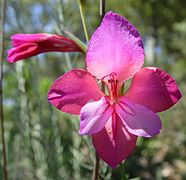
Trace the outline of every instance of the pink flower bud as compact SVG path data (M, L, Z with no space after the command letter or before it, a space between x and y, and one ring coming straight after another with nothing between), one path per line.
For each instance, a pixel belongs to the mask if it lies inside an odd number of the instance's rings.
M21 60L40 54L40 53L56 51L54 52L70 52L81 51L80 47L73 41L63 36L52 34L39 33L37 34L15 34L11 36L11 43L13 47L13 48L8 50L8 59L7 57L8 62L12 63Z

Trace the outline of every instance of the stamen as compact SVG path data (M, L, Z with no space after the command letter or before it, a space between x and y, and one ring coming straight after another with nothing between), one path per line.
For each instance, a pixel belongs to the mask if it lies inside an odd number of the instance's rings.
M105 81L103 80L107 77L109 77L113 76L113 77L117 75L117 73L113 72L105 76L101 79L101 81Z
M108 86L109 90L111 104L113 104L117 102L118 96L118 86L119 80L117 79L115 79L116 74L114 73L112 73L108 76L110 76L110 79L108 79L109 87Z
M111 105L117 102L118 100L118 87L119 81L120 80L116 79L117 73L113 72L103 77L101 80L103 82L107 85L109 92L110 101ZM105 80L106 78L106 82Z

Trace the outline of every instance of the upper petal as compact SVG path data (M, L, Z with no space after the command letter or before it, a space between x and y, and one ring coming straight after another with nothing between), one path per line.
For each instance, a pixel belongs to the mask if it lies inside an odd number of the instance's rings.
M100 99L102 95L102 92L100 91L96 82L92 75L86 71L81 69L75 69L68 72L61 76L57 79L55 81L50 88L49 92L48 93L48 99L50 103L60 110L71 114L79 114L81 109L86 103L90 101L94 101Z
M79 133L82 134L87 134L91 135L96 133L102 130L104 127L106 123L111 116L113 111L113 109L108 102L105 97L102 97L100 100L88 103L81 109L80 116L80 129Z
M134 103L128 99L123 96L124 97L120 97L118 104L116 104L115 109L116 107L116 111L120 117L124 125L129 132L135 135L140 136L147 137L151 137L158 134L160 132L161 126L161 122L159 117L155 113L144 106Z
M113 135L113 129L112 118L109 119L106 124L104 129L98 133L93 135L92 138L93 144L95 148L101 159L103 159L108 165L112 167L116 167L120 162L128 157L131 153L135 146L137 136L130 134L124 127L119 117L117 115L116 127L115 131L115 135Z
M123 17L117 14L110 12L108 12L103 19L101 24L92 36L88 45L88 49L86 55L86 63L88 71L95 75L99 79L103 78L103 77L112 73L116 73L119 80L122 81L126 80L133 76L137 71L139 71L143 64L144 60L144 50L141 38L136 29L132 24Z
M35 42L35 43L43 41L47 39L53 35L51 34L41 33L37 33L35 34L14 34L10 37L12 46L15 47L16 47L24 43L28 43Z
M175 104L181 98L181 94L178 88L174 79L168 74L162 70L158 68L152 67L142 68L137 74L136 73L132 81L130 88L126 94L125 96L132 100L132 101L145 106L155 112L160 112L166 110Z

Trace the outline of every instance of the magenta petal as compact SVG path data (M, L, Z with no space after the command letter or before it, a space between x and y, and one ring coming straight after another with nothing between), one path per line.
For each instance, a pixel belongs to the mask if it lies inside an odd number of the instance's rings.
M38 50L38 45L33 43L26 43L28 44L23 44L15 48L10 49L6 52L8 53L7 61L11 63L15 62L21 59L25 59L38 54L39 53Z
M101 24L92 36L88 45L88 49L86 55L86 62L88 71L95 75L99 79L103 78L103 77L112 73L116 73L119 80L123 82L123 81L128 79L134 75L138 71L139 71L143 64L144 60L144 50L141 38L137 31L135 27L123 17L117 14L110 12L108 12L103 19Z
M109 103L104 96L100 100L88 103L81 109L80 116L80 129L79 133L82 135L87 134L91 135L96 133L102 130L104 127L106 123L111 116L113 111L113 107L111 107Z
M140 136L147 137L151 137L158 134L160 132L161 128L161 123L160 119L157 114L153 112L144 106L137 104L134 103L128 99L123 96L123 97L120 98L118 104L116 104L115 109L116 107L116 111L120 117L124 125L129 132L135 135Z
M168 74L162 70L158 68L152 67L147 67L149 68L144 68L139 71L134 77L130 88L126 94L125 96L132 100L134 102L145 106L155 112L160 112L166 110L175 104L181 98L181 94L178 88L174 79Z
M10 39L11 39L11 42L12 46L16 47L24 43L30 43L32 42L37 43L43 41L44 41L52 36L52 34L40 33L36 33L38 34L16 34L12 35Z
M74 114L79 114L81 109L87 102L91 101L95 101L101 98L102 94L102 92L100 91L96 82L92 75L86 71L81 69L75 69L66 73L58 78L52 85L48 93L48 99L50 103L60 110L67 113Z
M125 159L130 155L132 151L135 147L137 136L135 136L129 133L124 127L119 117L118 116L117 121L115 134L113 137L112 124L112 119L110 118L107 122L104 129L98 133L92 136L92 138L93 144L97 152L101 158L102 159L110 166L112 167L116 167L121 161ZM115 137L114 139L112 138Z

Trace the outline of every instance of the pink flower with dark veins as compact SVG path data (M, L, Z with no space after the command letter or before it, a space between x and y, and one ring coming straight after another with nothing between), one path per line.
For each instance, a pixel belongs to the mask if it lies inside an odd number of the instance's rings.
M81 51L81 50L75 42L63 36L53 34L39 33L37 34L15 34L11 36L11 41L13 48L9 49L8 52L8 56L7 60L11 63L24 59L37 55L41 53L54 51L57 52L70 52Z
M49 102L60 110L67 113L80 115L80 128L79 133L82 135L91 135L93 144L97 152L102 159L112 167L116 167L119 163L130 155L135 146L136 142L138 136L143 137L153 137L159 133L162 125L160 119L156 113L166 110L175 104L181 98L181 94L177 87L176 83L172 77L161 69L154 67L148 67L142 68L144 61L144 50L141 38L135 27L123 17L112 12L108 12L103 19L101 24L91 37L86 54L86 64L87 70L79 69L74 69L61 76L54 82L49 91L48 96ZM132 81L129 89L122 94L119 93L122 86L125 82L132 78ZM95 77L107 86L108 93L102 92L99 88Z

